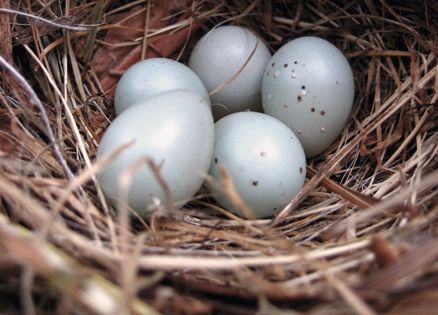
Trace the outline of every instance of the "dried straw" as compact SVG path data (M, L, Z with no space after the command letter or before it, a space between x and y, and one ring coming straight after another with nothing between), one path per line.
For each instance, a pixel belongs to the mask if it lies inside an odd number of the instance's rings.
M11 299L0 302L0 312L35 314L39 313L148 314L170 313L185 314L226 313L235 314L392 314L433 313L438 306L438 170L438 62L438 6L436 1L289 1L241 0L219 1L91 1L60 2L0 0L0 65L3 70L0 99L0 199L1 295ZM357 90L352 116L339 139L321 155L308 161L308 178L302 191L272 219L246 220L227 213L201 192L183 209L163 208L158 204L156 213L147 219L135 217L123 204L115 208L106 203L95 176L122 148L108 159L96 162L95 157L100 138L113 117L112 91L120 75L129 65L143 57L166 56L185 62L196 40L209 29L222 24L244 25L257 32L273 51L289 40L306 34L327 38L345 53L353 68ZM167 187L159 173L159 167L147 158L139 162L149 164L163 188ZM242 202L225 177L224 188L237 203Z

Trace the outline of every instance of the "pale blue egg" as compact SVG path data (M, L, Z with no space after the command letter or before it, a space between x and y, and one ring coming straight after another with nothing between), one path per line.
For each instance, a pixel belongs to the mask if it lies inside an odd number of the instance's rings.
M160 174L168 186L177 207L181 206L191 198L201 186L209 169L212 156L214 141L214 124L210 108L204 98L190 91L176 90L167 92L148 98L125 110L116 118L105 132L97 152L97 158L101 159L127 143L134 142L123 153L102 170L98 175L98 179L104 193L115 204L121 197L119 188L124 172L145 157L152 159L160 168ZM127 178L130 182L127 202L130 207L137 211L142 215L146 215L154 199L166 203L164 191L148 166L144 164Z
M243 27L235 26L222 26L213 29L202 37L195 46L190 57L189 66L201 79L209 92L219 89L211 97L212 107L214 115L217 119L234 112L249 110L254 111L262 111L261 100L261 83L265 67L271 55L267 47L262 40L249 30Z
M212 163L209 172L212 180L207 182L207 187L219 204L231 211L241 215L240 211L228 196L222 192L220 184L221 180L220 167L225 168L233 181L236 191L257 217L262 218L271 216L288 204L304 185L306 170L306 159L302 146L293 132L283 123L277 119L262 113L250 112L242 112L229 115L215 123L215 144Z
M322 152L335 141L343 129L351 112L354 98L354 83L352 70L347 60L340 50L328 41L315 37L302 37L291 41L280 48L273 56L266 67L262 85L262 99L264 112L282 121L292 129L301 142L308 157L315 156Z
M116 88L114 102L117 115L129 107L140 101L167 91L176 90L186 90L191 91L203 97L208 104L210 104L208 93L204 85L198 76L187 66L174 60L163 58L150 58L136 63L127 70L120 79Z

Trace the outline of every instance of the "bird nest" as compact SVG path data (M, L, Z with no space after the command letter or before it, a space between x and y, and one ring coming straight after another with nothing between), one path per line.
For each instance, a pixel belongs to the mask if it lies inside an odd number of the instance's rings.
M438 4L434 1L350 1L338 0L300 1L231 0L227 1L17 1L1 0L0 19L2 83L0 97L0 270L0 309L3 313L122 314L256 314L429 314L438 308L438 157L438 63ZM273 52L290 39L306 35L319 36L332 42L346 55L353 69L356 89L354 107L351 118L336 142L322 154L309 160L306 185L287 207L270 219L246 220L225 212L202 190L182 209L158 209L148 218L140 218L108 204L95 178L109 160L94 160L100 139L114 117L113 100L114 87L125 68L143 58L162 56L186 62L195 42L212 27L223 24L243 25L258 33Z

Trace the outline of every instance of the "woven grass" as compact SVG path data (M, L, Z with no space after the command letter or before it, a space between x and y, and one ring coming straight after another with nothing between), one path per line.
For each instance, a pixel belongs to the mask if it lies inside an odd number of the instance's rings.
M0 19L2 67L0 102L0 312L11 314L207 314L432 314L438 307L438 105L438 4L434 1L266 1L262 0L198 1L1 1ZM107 203L96 181L96 175L110 160L94 161L101 135L114 117L112 98L114 86L124 69L141 58L163 56L186 61L191 49L202 34L218 24L244 25L258 33L273 51L296 36L313 35L328 39L345 53L354 71L356 90L354 109L348 124L337 141L320 156L309 160L306 184L298 196L271 220L244 220L222 211L203 190L183 209L158 209L149 219L131 217L126 209L116 209Z

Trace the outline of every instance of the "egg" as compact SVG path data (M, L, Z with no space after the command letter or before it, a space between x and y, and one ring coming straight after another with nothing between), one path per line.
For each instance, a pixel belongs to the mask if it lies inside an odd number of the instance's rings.
M264 112L281 120L293 130L301 142L307 156L312 157L322 152L335 141L344 127L351 112L354 98L354 83L352 70L347 60L340 50L328 41L317 37L302 37L291 41L283 46L273 55L266 68L262 84L262 98Z
M190 91L176 90L162 93L144 100L126 110L116 117L104 134L97 152L97 159L101 159L127 143L134 142L98 174L98 180L106 196L114 203L120 198L119 185L122 174L137 161L143 157L150 157L160 168L160 175L167 184L175 202L175 206L181 206L195 194L202 184L208 171L212 157L214 138L214 124L210 108L203 97ZM144 217L148 212L148 207L155 198L164 201L164 192L147 165L143 165L134 172L130 181L128 200L128 205Z
M131 66L122 76L117 85L115 92L115 99L114 99L116 114L119 114L137 102L164 92L174 90L189 90L201 96L210 104L208 93L204 85L197 75L188 67L183 64L173 60L165 58L150 58L138 62Z
M232 180L236 190L242 199L258 218L264 218L272 215L290 202L303 186L305 180L306 162L304 151L299 141L295 135L287 126L277 119L262 113L250 112L241 112L229 115L219 120L215 125L215 143L212 162L209 173L211 180L207 181L207 188L222 207L236 213L241 214L239 210L221 189L219 184L221 179L220 168L225 168Z
M218 88L218 91L210 96L214 115L217 119L230 113L247 110L256 111L261 111L261 83L265 67L271 56L270 52L262 40L246 28L237 26L222 26L213 29L202 37L196 44L192 51L188 65L201 79L210 93Z

